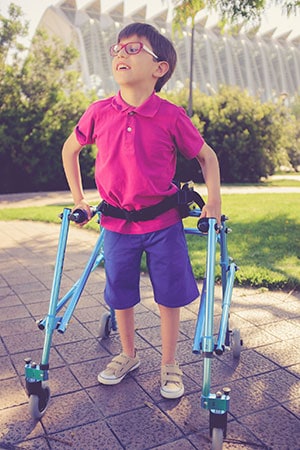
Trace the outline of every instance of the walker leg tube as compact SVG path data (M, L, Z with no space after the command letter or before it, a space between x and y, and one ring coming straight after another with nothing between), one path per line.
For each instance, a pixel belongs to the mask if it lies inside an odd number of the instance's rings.
M202 346L203 327L204 323L205 308L206 296L206 278L204 278L200 301L200 303L198 315L194 337L193 350L192 350L194 354L199 354L201 350Z
M227 247L227 235L225 230L225 226L224 222L222 222L222 226L220 232L219 238L220 248L220 260L221 272L222 288L223 296L226 289L227 281L227 272L229 265L229 259Z
M103 244L104 236L104 230L102 230L100 235L98 239L88 262L80 279L79 280L71 300L67 308L57 329L59 332L64 333L71 317L79 300L83 290L85 286L89 276L94 266L95 261Z
M45 333L44 346L42 355L41 364L48 364L51 344L53 331L56 327L56 310L59 294L64 261L69 228L69 217L71 210L67 208L65 208L62 215L62 220L59 238L57 254L52 287L48 314L46 318L45 329Z
M224 296L222 307L222 314L220 324L218 337L216 349L216 354L222 354L224 350L226 333L227 329L229 314L232 294L234 281L235 277L236 267L234 263L232 263L229 268L229 271L227 279L227 284Z
M208 403L206 402L210 394L211 376L211 361L212 361L211 357L204 357L203 362L203 379L202 394L201 399L202 407L206 409L208 408Z
M209 219L208 241L207 246L206 274L207 285L205 290L207 290L206 299L204 329L203 343L202 348L204 353L209 353L213 352L214 348L213 335L213 324L214 302L215 273L215 265L216 243L216 234L215 229L216 219Z
M56 314L66 305L69 300L73 295L81 279L78 279L75 283L70 289L59 301L56 308ZM102 250L100 246L100 250L99 253L91 270L92 273L104 259L104 255ZM40 329L44 329L45 328L46 316L44 319L40 320L38 325Z
M202 400L202 404L204 408L207 408L207 400L210 394L211 372L211 359L213 355L214 348L213 331L214 296L215 276L215 266L216 244L217 240L215 228L216 220L214 219L208 219L209 226L208 235L206 265L206 292L205 311L205 315L202 345L202 352L204 356L203 365L203 377Z

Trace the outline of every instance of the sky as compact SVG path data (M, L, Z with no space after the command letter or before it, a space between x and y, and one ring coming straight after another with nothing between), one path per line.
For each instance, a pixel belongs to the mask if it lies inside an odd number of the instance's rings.
M262 22L261 31L263 32L268 31L274 28L277 28L274 37L278 36L290 30L293 30L289 38L292 38L300 35L300 12L295 16L293 15L289 18L282 14L280 7L274 8L274 7L267 10ZM0 13L6 16L7 14L8 5L12 2L19 5L22 9L25 15L26 20L28 20L30 29L30 36L32 36L44 12L48 6L57 4L59 1L51 0L0 0ZM166 7L170 0L125 0L125 14L136 9L141 6L147 4L147 17L154 15ZM102 11L104 12L120 2L122 0L101 0ZM77 6L80 7L91 2L91 0L77 0ZM210 18L206 26L214 25L216 22L215 18Z

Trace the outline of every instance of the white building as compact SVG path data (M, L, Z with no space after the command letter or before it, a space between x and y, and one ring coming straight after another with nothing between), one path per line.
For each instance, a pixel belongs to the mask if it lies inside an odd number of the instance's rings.
M217 27L208 27L206 18L196 23L193 79L196 87L208 94L217 91L220 84L237 85L255 95L259 95L263 101L277 98L284 93L292 97L300 89L300 36L294 39L289 39L290 32L274 38L275 29L261 35L258 28L247 33L239 32L238 36L222 35ZM87 88L96 87L100 95L107 95L115 91L116 87L111 74L111 59L108 48L115 42L119 30L126 24L137 21L151 23L173 40L171 36L171 26L167 7L155 16L147 17L147 4L124 16L124 0L110 10L102 11L101 0L93 0L78 10L76 0L62 0L54 6L49 7L45 12L39 24L51 34L58 36L67 44L73 43L79 51L80 59L76 68L81 72L83 82ZM186 84L189 76L190 58L190 34L188 29L184 29L182 38L177 37L175 44L178 55L178 63L174 74L166 87L170 89Z

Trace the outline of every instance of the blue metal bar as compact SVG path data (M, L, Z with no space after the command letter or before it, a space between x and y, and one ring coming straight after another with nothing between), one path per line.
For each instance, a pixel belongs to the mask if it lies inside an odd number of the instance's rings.
M195 209L191 209L189 212L189 216L192 217L199 217L201 214L201 209L199 208L194 208Z
M229 259L227 245L227 236L225 224L225 221L222 221L222 225L219 236L220 250L220 261L221 271L222 289L223 295L225 291L226 290L227 278L227 271L229 267Z
M234 281L235 277L236 267L234 263L231 263L229 269L227 280L227 284L223 299L222 306L222 312L217 343L216 352L219 354L223 353L225 344L225 340L228 323L229 314L232 294Z
M64 333L77 304L91 272L94 267L97 258L99 254L100 250L103 245L104 235L104 229L102 229L99 237L96 243L91 255L85 268L82 275L78 281L78 283L74 292L71 300L63 316L61 322L57 328L59 332Z
M45 329L45 334L43 351L41 360L41 364L48 364L53 331L56 326L56 311L57 303L59 295L62 274L67 241L68 234L69 228L69 216L72 211L68 208L64 208L62 215L62 220L58 244L58 247L53 280L50 299L49 308L48 314L46 318Z
M211 360L214 348L213 327L214 299L215 275L215 264L216 250L217 236L215 228L216 223L216 219L209 218L208 221L207 247L206 264L206 295L204 321L204 326L202 342L202 351L204 355L203 366L203 370L202 397L208 397L210 393L211 373Z
M194 350L192 350L194 354L199 354L202 348L202 338L203 334L204 318L205 313L206 291L206 278L204 278L203 283L201 294L199 309L197 321L194 338L193 349Z
M216 245L216 241L217 241L215 228L216 220L214 219L208 219L209 223L208 238L207 246L206 269L206 276L207 284L206 289L207 293L206 297L205 318L204 326L203 347L203 352L211 352L214 350L213 335L213 324L214 302L215 273L215 265Z
M56 310L56 314L65 306L68 301L72 296L77 287L80 282L80 277L66 294L61 298L57 305ZM100 246L100 250L93 267L92 266L91 272L93 272L99 265L104 259L104 254ZM45 327L46 320L46 316L43 320L39 321L39 327Z
M207 409L208 405L208 403L205 407L205 399L207 399L210 395L211 375L211 366L212 358L206 357L204 357L203 362L203 373L202 394L201 396L202 400L202 406Z

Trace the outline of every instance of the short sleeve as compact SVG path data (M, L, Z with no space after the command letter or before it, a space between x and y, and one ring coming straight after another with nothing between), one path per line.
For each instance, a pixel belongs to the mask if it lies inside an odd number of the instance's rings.
M93 104L88 107L88 108L84 113L75 127L75 131L78 142L83 146L94 143L95 141L94 131L95 125L95 109Z
M179 152L183 154L186 159L192 159L197 156L202 147L204 143L204 139L200 133L194 125L188 116L183 108L179 107L175 125L174 136L176 146Z

